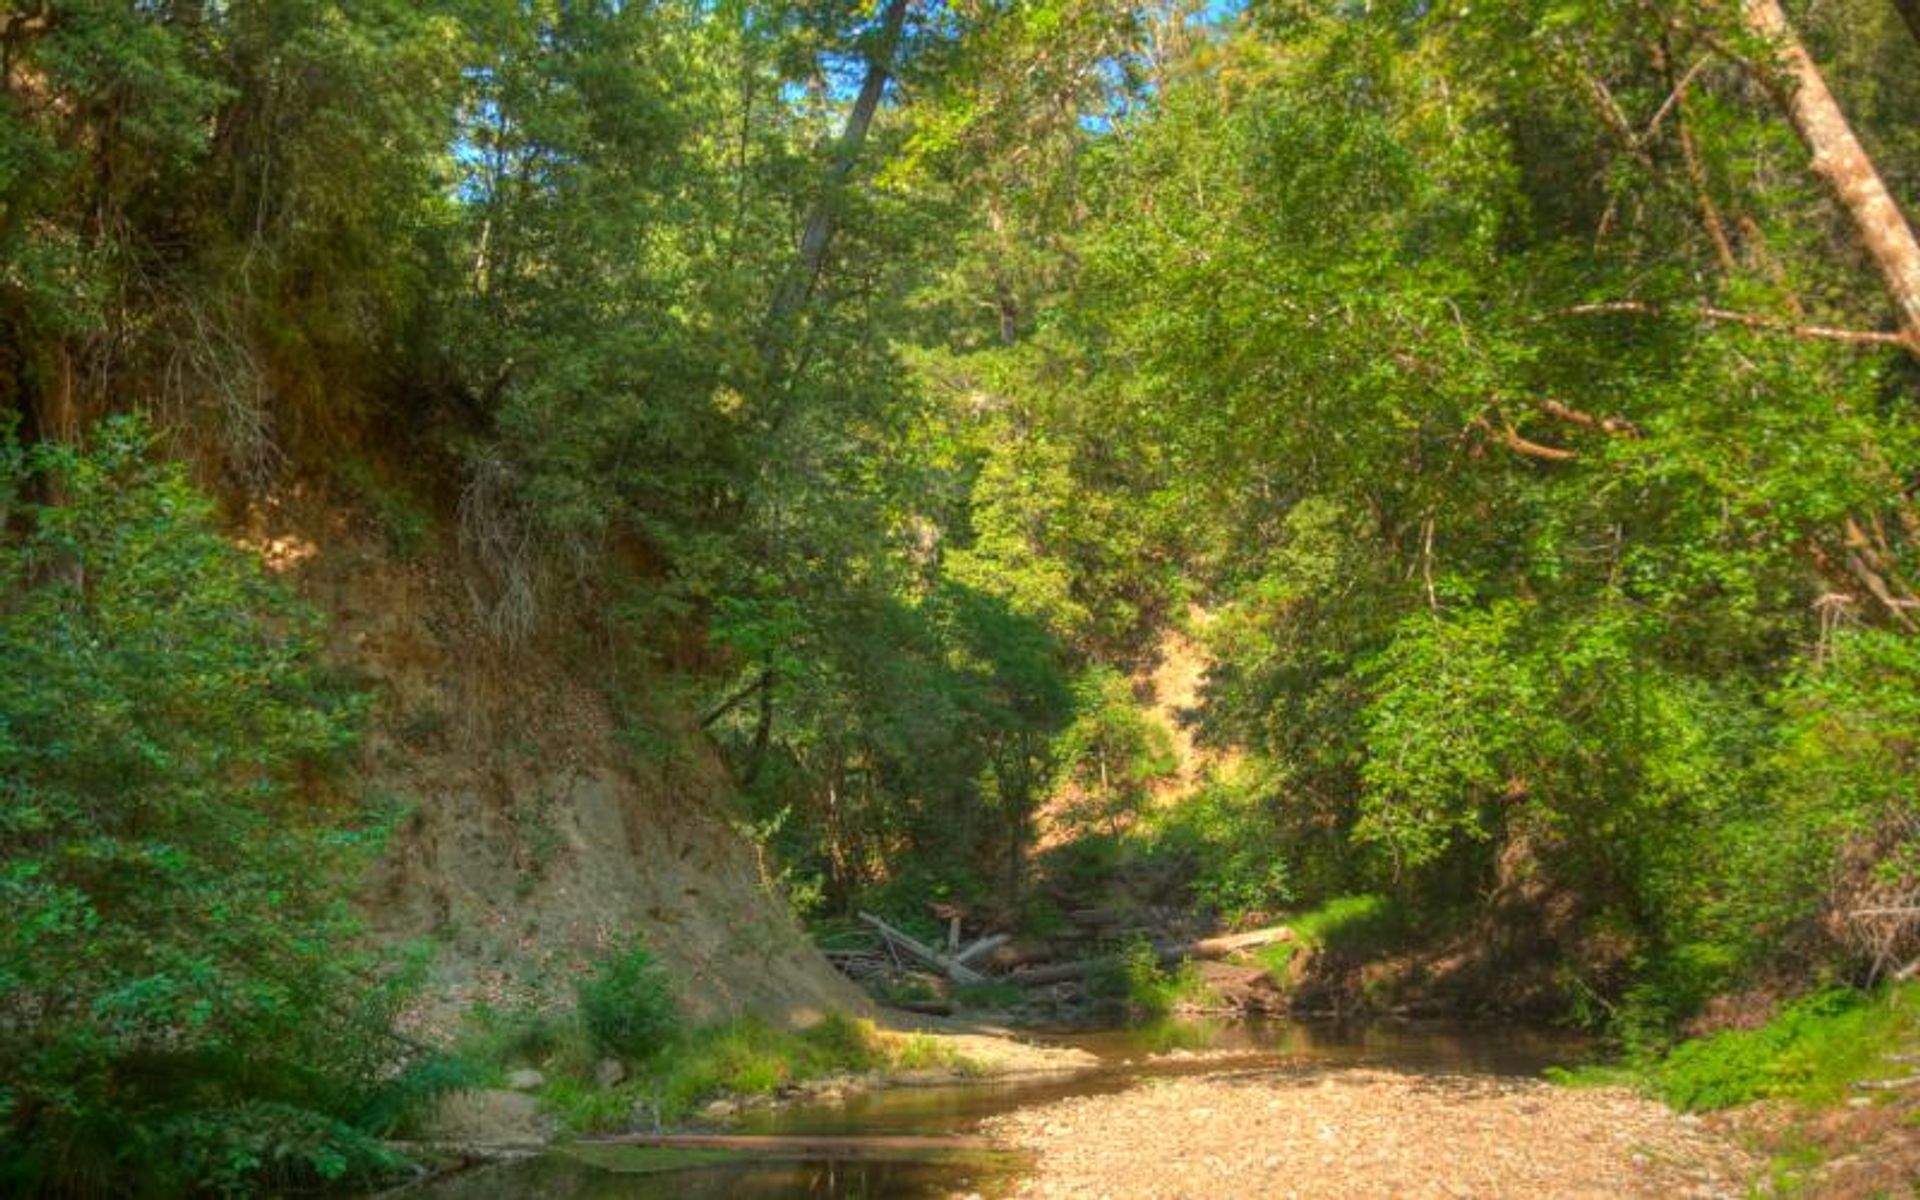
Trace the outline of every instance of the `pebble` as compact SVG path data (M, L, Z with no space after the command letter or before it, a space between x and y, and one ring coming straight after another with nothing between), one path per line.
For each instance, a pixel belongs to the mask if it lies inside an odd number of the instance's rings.
M1724 1137L1651 1101L1623 1091L1561 1089L1538 1081L1464 1077L1415 1077L1356 1068L1305 1078L1186 1078L1156 1081L1121 1093L1071 1098L989 1120L986 1131L1038 1156L1035 1170L1018 1184L1015 1196L1131 1197L1298 1196L1305 1200L1355 1196L1739 1197L1761 1173L1762 1161Z

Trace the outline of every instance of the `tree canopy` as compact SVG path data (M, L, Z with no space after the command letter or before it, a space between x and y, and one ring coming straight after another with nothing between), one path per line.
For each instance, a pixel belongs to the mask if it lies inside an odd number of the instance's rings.
M1593 0L1196 3L498 0L43 0L0 14L0 401L18 420L0 479L0 878L27 907L0 950L0 1042L11 1046L1 1114L14 1130L109 1103L86 1090L150 1049L241 1056L322 1012L291 992L332 910L289 866L363 820L295 787L296 768L340 749L354 704L320 686L298 611L219 543L208 502L113 415L138 409L215 494L253 497L371 456L434 496L480 614L503 645L579 628L612 652L607 686L668 691L699 711L801 908L830 912L911 890L1022 910L1038 809L1072 793L1117 837L1185 864L1195 905L1237 913L1380 891L1444 924L1516 895L1544 914L1570 995L1629 998L1664 1022L1760 971L1871 972L1835 897L1914 883L1920 679L1920 243L1920 44L1895 0ZM1197 636L1209 659L1198 734L1235 760L1169 814L1149 811L1168 748L1142 725L1129 686L1173 627ZM196 946L180 922L214 904L232 944Z

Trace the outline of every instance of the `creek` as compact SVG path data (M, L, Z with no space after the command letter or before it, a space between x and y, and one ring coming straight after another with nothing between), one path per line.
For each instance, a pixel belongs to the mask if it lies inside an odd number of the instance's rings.
M1534 1076L1549 1065L1576 1061L1589 1050L1586 1041L1563 1032L1507 1026L1427 1022L1183 1021L1123 1030L1035 1035L1035 1040L1077 1047L1098 1055L1101 1066L1072 1076L871 1090L834 1102L783 1106L746 1113L728 1132L787 1137L967 1137L992 1116L1069 1097L1122 1091L1154 1076L1261 1072L1315 1074L1367 1067L1420 1074ZM817 1197L827 1200L996 1194L1009 1188L1027 1164L1016 1154L970 1147L945 1150L918 1145L901 1153L855 1157L812 1149L789 1156L718 1154L608 1145L583 1145L459 1174L414 1193L438 1200L623 1200Z

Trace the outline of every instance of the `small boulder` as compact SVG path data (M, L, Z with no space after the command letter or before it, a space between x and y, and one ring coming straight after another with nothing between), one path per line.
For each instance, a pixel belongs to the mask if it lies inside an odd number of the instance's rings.
M594 1081L602 1089L610 1089L622 1083L627 1077L627 1071L623 1063L617 1059L609 1057L598 1061L594 1068Z
M539 1071L528 1067L511 1071L505 1080L509 1089L519 1092L530 1092L539 1090L545 1083L545 1076Z

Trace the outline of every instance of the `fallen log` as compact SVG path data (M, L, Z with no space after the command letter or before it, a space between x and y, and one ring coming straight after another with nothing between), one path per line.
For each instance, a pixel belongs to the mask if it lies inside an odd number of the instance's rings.
M1198 940L1183 949L1184 956L1205 959L1223 958L1232 954L1269 945L1290 942L1295 938L1294 930L1286 926L1276 926L1238 934L1224 935Z
M658 1134L636 1133L580 1139L576 1145L630 1146L693 1150L698 1149L724 1150L792 1157L877 1158L895 1155L916 1157L931 1151L974 1151L1000 1148L998 1143L981 1136L880 1136L685 1134Z
M1281 926L1232 935L1226 935L1182 943L1155 943L1154 949L1160 963L1167 966L1189 958L1208 960L1224 958L1232 954L1268 945L1291 941L1295 935L1290 928ZM1110 955L1096 958L1013 971L1003 978L1022 987L1033 987L1082 979L1095 970L1119 966L1124 960L1122 955Z
M863 912L858 915L862 921L880 932L888 947L896 947L914 957L940 970L955 982L963 984L985 982L986 976L958 961L929 947L871 914Z
M967 964L1011 941L1011 936L1007 934L997 934L978 939L956 953L953 958L956 963Z

